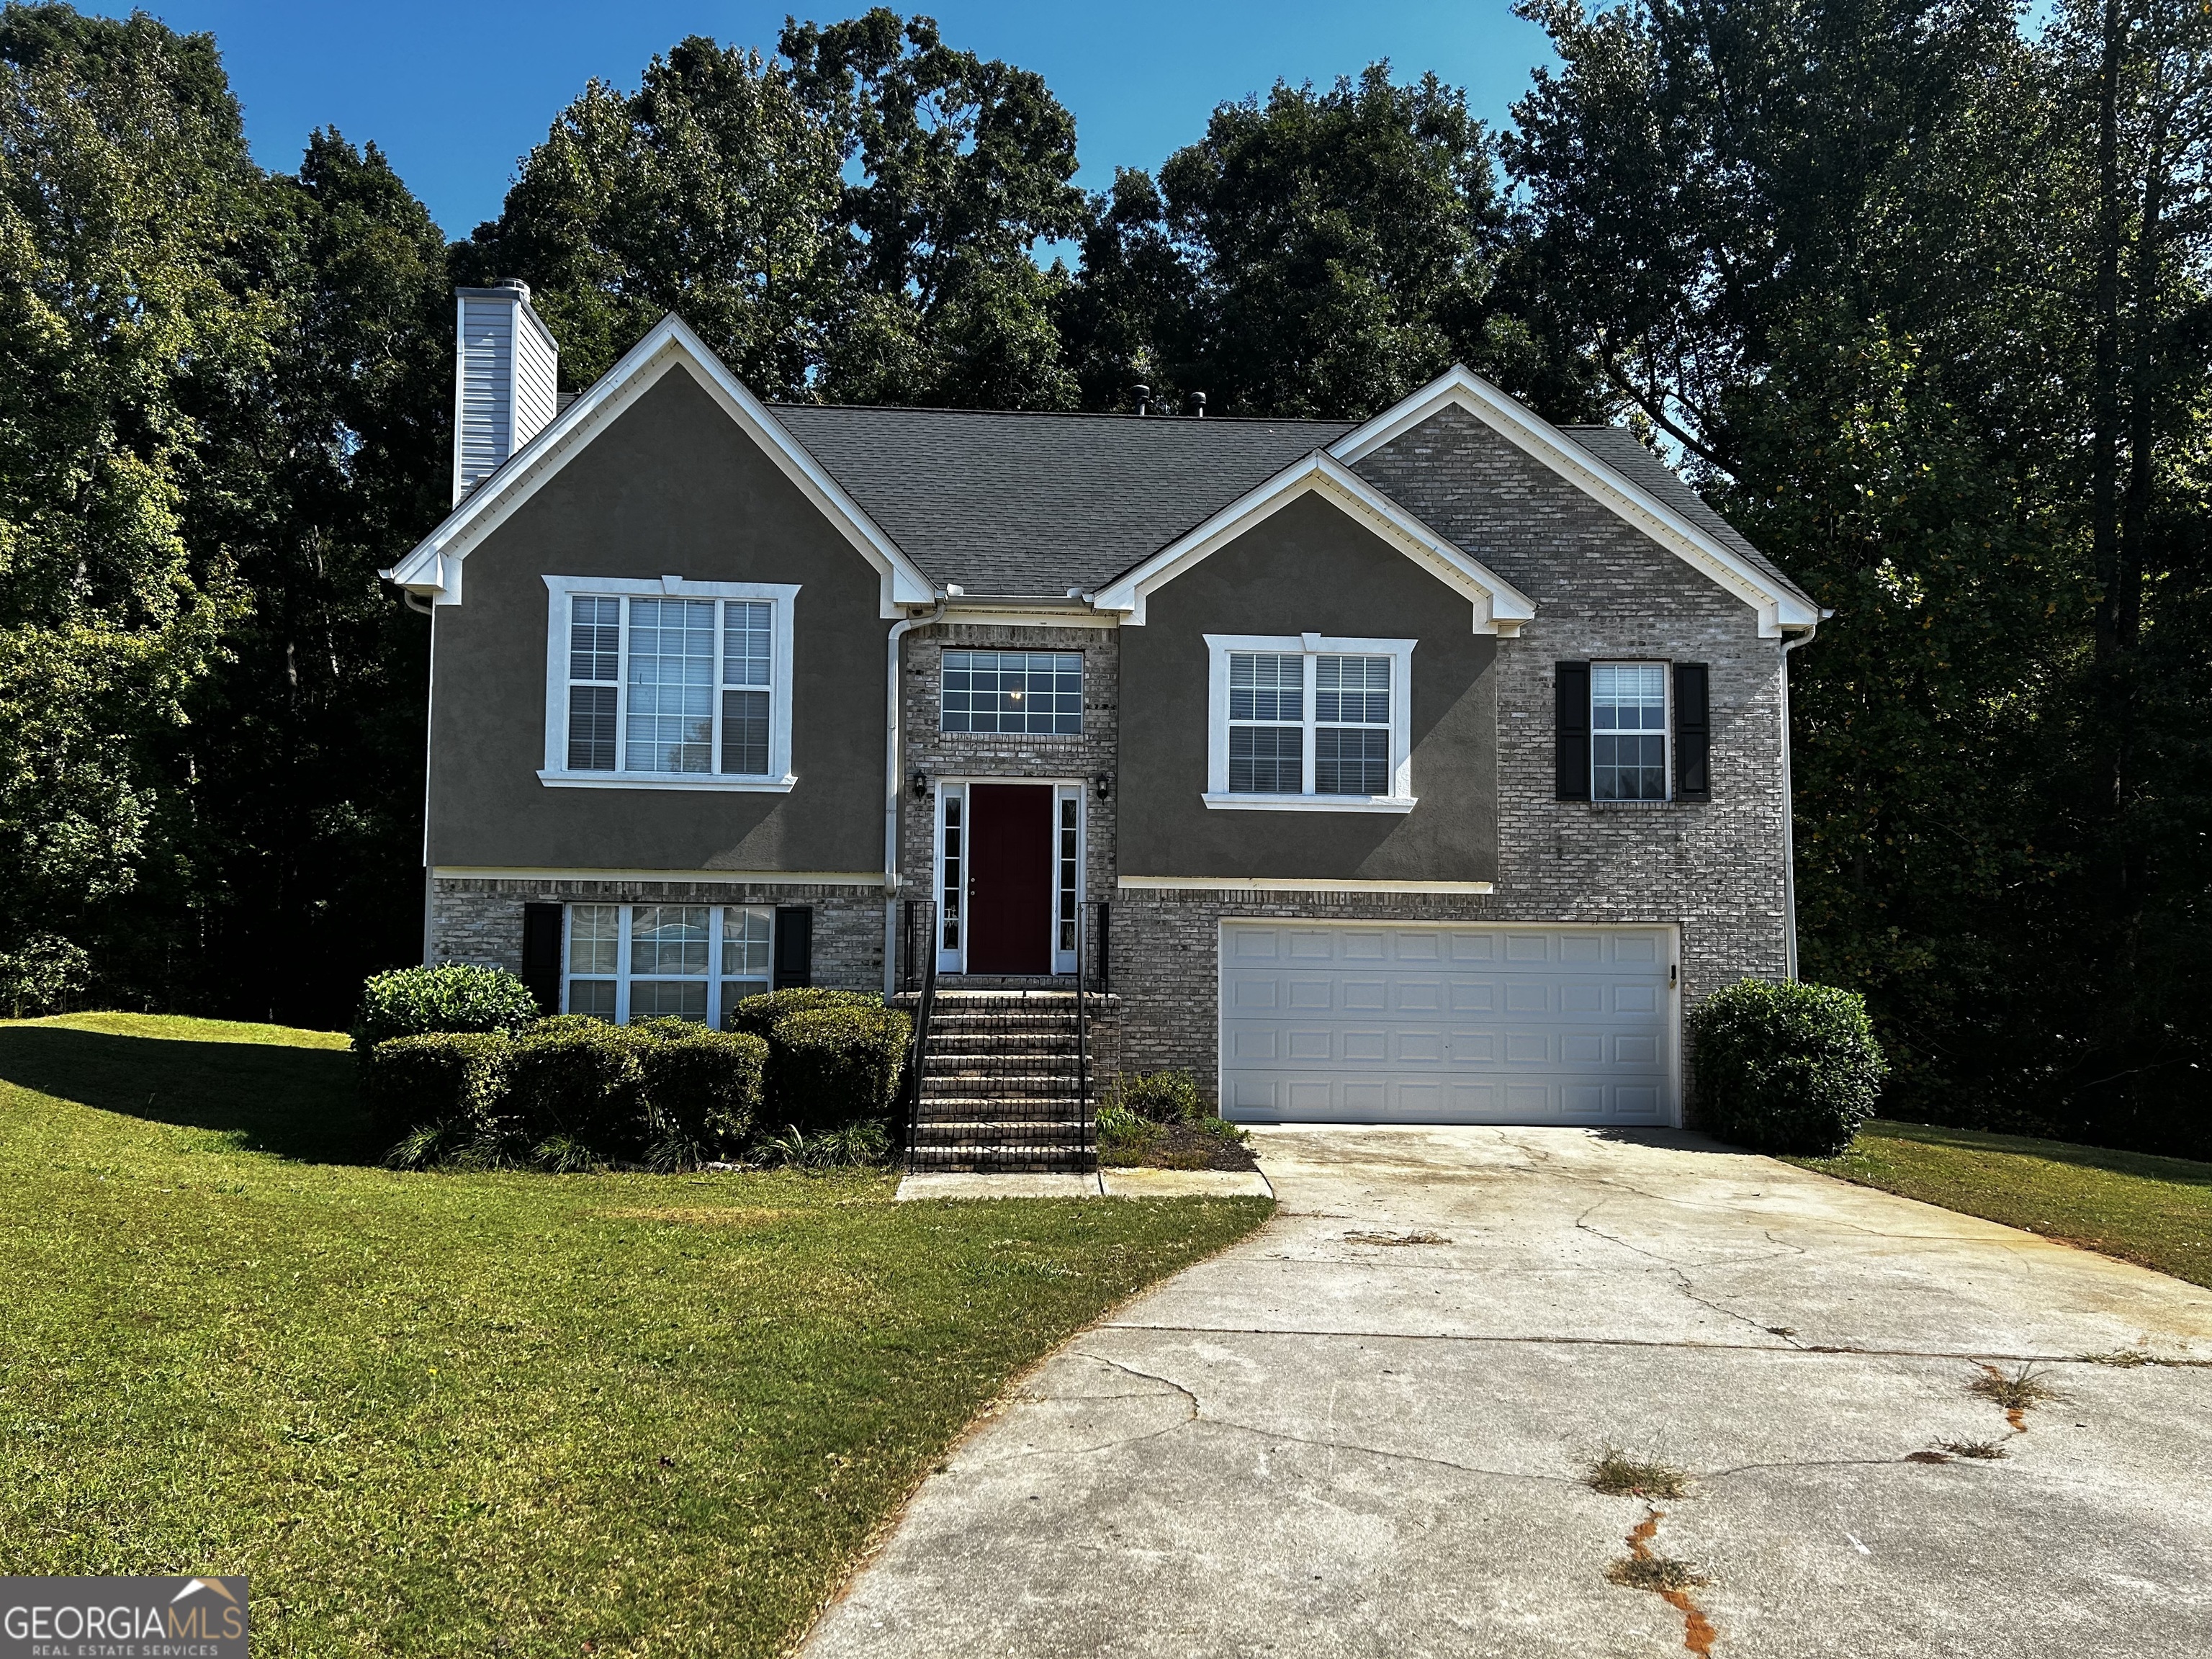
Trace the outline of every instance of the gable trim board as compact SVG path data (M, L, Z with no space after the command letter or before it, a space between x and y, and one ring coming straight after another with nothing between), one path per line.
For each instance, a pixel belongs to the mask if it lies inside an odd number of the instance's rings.
M1237 499L1110 583L1091 599L1097 610L1120 613L1123 625L1144 626L1148 596L1308 493L1322 496L1470 601L1473 632L1511 636L1536 615L1533 600L1385 495L1329 453L1316 450Z
M671 313L604 376L473 491L434 531L380 576L440 605L461 603L463 563L470 552L526 502L599 432L632 406L666 374L685 368L882 577L881 616L901 618L907 606L932 604L934 597L929 580L685 323Z
M1573 441L1565 433L1463 366L1455 365L1441 377L1336 441L1327 453L1349 467L1451 406L1462 410L1757 611L1761 637L1779 637L1786 630L1812 629L1821 618L1820 609L1807 595L1756 568L1734 549Z

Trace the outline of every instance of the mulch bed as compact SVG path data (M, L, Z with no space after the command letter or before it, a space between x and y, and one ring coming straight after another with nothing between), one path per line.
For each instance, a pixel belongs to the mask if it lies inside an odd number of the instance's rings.
M1191 1124L1170 1123L1158 1126L1158 1133L1144 1155L1135 1162L1138 1167L1242 1171L1256 1170L1257 1163L1248 1145L1220 1138Z

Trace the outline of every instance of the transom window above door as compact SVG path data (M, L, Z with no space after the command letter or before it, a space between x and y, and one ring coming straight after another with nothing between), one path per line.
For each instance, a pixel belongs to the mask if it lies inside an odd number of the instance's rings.
M549 576L545 764L539 779L550 786L788 790L793 784L790 747L792 616L797 586L554 577Z
M941 730L950 732L1078 735L1083 731L1083 659L1082 653L948 649L942 651Z
M1297 637L1205 635L1211 657L1209 684L1209 777L1204 801L1210 809L1405 811L1413 806L1409 733L1411 641L1340 639L1310 633Z

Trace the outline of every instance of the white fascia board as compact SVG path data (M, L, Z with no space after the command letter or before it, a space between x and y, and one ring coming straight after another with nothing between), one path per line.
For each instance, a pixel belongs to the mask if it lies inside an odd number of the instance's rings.
M686 367L727 414L883 577L879 614L890 618L904 617L906 606L933 603L930 580L687 325L672 313L664 319L608 372L457 507L446 520L381 576L442 605L460 603L461 563L473 547L506 520L571 458L669 372Z
M1776 582L1717 538L1590 453L1534 411L1461 364L1334 443L1327 453L1349 466L1449 407L1460 407L1757 611L1761 636L1778 637L1786 630L1814 626L1820 619L1818 608L1802 595Z
M1093 602L1098 610L1121 613L1125 625L1144 625L1146 597L1306 493L1319 493L1469 599L1473 609L1473 632L1511 635L1536 614L1533 600L1385 495L1336 459L1318 449L1279 472L1097 592Z

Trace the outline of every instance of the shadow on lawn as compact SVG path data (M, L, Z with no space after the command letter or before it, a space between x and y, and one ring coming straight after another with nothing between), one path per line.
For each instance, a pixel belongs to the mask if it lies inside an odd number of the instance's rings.
M1918 1142L1966 1152L2001 1152L2029 1156L2052 1162L2182 1185L2212 1186L2212 1163L2168 1156L2091 1146L2070 1142L1878 1118L1865 1126L1868 1133Z
M344 1050L129 1036L55 1026L0 1027L0 1080L91 1107L155 1122L235 1133L245 1147L305 1162L374 1164L381 1152L356 1097L353 1060Z

